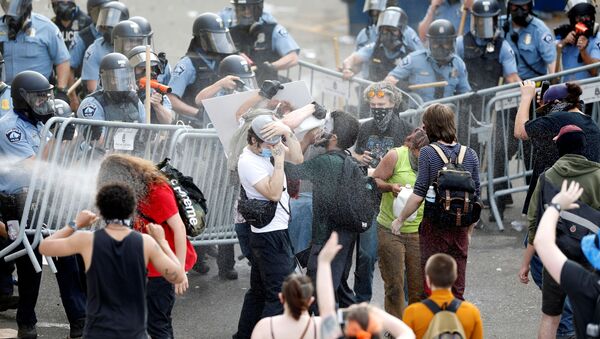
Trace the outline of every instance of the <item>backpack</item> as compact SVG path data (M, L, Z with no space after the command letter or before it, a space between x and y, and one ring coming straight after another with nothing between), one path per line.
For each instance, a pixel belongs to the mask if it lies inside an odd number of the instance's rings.
M596 298L596 302L594 310L594 314L592 322L588 323L586 326L587 337L585 338L600 338L600 295ZM600 285L600 281L596 282Z
M344 161L342 172L338 181L337 192L337 196L332 203L333 205L329 212L329 216L337 228L352 232L361 233L369 229L377 212L378 206L377 199L378 189L372 178L365 176L357 161L351 156L344 152L336 152L335 154L341 157Z
M462 324L458 318L456 313L462 302L457 299L453 299L448 305L444 304L441 309L432 299L426 299L421 301L434 315L428 326L427 330L422 339L466 339L467 337Z
M433 143L430 145L438 154L444 163L444 167L439 172L433 184L435 190L436 196L434 203L427 201L425 210L427 215L434 225L441 227L467 227L473 224L479 220L482 206L478 198L475 194L476 187L474 181L470 172L466 170L462 164L467 150L467 146L460 146L458 157L450 161L443 151L441 147Z
M167 177L169 184L173 190L178 207L180 216L185 226L187 235L191 237L195 237L203 233L206 227L206 215L208 211L205 197L202 192L194 183L192 178L184 175L169 163L170 159L166 157L163 161L157 164L157 168Z
M598 233L600 222L600 211L594 209L580 200L576 202L580 207L577 209L560 212L560 217L557 223L556 230L556 243L567 258L588 267L589 264L581 249L581 242L582 238L589 234ZM537 209L537 224L541 219L542 215L554 196L561 191L550 183L546 181L544 172L539 177L540 192Z

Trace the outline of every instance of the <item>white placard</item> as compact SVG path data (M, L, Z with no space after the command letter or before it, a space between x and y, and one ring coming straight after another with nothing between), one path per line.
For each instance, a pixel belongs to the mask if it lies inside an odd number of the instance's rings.
M114 149L117 150L130 151L134 150L134 145L135 137L137 133L138 129L126 128L120 128L116 130L113 140L114 142Z
M346 101L350 96L350 86L348 81L332 76L326 75L322 75L323 77L322 83L323 87L323 92L329 93L335 96L341 97Z
M580 97L580 99L584 101L586 103L591 103L600 101L600 83L596 82L592 83L581 85L583 93Z
M234 118L237 111L249 98L253 97L258 90L243 92L202 100L202 103L212 123L217 131L218 136L226 152L228 151L231 138L239 126L239 122ZM294 109L302 107L313 101L308 88L304 81L297 81L289 83L283 84L284 89L278 91L277 95L273 99L288 101Z
M502 91L497 92L495 97L499 97L508 94L512 94L512 96L508 98L496 101L495 104L495 110L498 111L518 107L520 100L520 89L516 88L518 89L513 89Z

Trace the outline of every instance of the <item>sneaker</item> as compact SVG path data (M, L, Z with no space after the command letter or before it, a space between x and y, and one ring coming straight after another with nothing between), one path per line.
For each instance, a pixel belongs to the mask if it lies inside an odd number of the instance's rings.
M1 296L0 297L0 312L5 311L9 309L17 309L19 300L18 296L7 295L3 295Z
M234 269L229 270L224 272L223 271L219 271L219 278L226 280L237 280L238 278L238 274L236 270Z
M18 339L36 339L37 337L37 333L36 326L34 325L32 326L19 326L17 336Z
M71 339L82 338L83 334L83 330L85 325L85 318L83 318L71 323L70 324L70 330L69 334L68 339Z
M197 272L203 275L207 274L210 270L210 266L203 260L197 260L192 269Z

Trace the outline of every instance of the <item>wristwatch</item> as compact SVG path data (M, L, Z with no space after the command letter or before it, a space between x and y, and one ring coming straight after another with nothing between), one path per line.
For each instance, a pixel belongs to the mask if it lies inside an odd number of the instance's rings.
M560 204L551 202L549 205L549 207L554 207L560 214L561 210L561 206Z
M75 222L76 221L71 221L66 225L69 226L74 232L78 230L78 228Z

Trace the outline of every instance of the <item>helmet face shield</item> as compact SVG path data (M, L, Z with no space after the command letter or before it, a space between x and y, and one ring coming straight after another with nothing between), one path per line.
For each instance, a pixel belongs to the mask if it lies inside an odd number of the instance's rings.
M3 10L6 15L12 17L19 18L23 16L27 13L29 6L31 6L32 2L31 0L0 0L0 4Z
M497 20L496 17L479 17L473 15L471 19L471 30L474 36L483 39L490 39L494 37L496 30L496 24Z
M363 11L364 12L366 12L372 10L380 11L384 11L386 7L386 0L366 0L364 4Z
M121 21L122 13L119 9L115 8L108 7L100 8L96 24L97 30L100 32L105 32L107 28L111 30Z
M431 55L437 62L444 63L449 62L452 58L455 52L455 36L449 36L447 37L429 37L429 48Z
M254 76L250 77L240 77L240 81L244 84L239 84L238 89L238 91L247 91L257 89L259 88L257 82L256 78Z
M113 42L114 46L114 52L120 53L122 54L126 54L134 48L138 46L145 45L147 41L147 37L142 36L140 37L115 37Z
M206 32L200 36L200 44L203 49L208 52L224 54L231 54L237 51L230 35L229 31L224 32Z
M391 27L398 28L403 32L407 24L407 19L406 15L402 15L405 13L398 11L393 11L388 9L380 14L377 23L377 28L379 29L386 26Z
M20 94L27 103L34 113L41 116L50 116L55 113L54 102L53 88L48 89L48 90L32 92L28 92L24 89L20 87L19 92Z
M254 23L259 21L262 15L263 11L263 3L255 3L253 4L235 4L235 12L238 25L243 26L249 26Z
M116 69L102 70L100 76L102 83L102 87L105 91L110 92L125 92L136 91L135 81L133 71L130 67Z
M4 83L5 81L5 64L3 60L0 63L0 82Z

